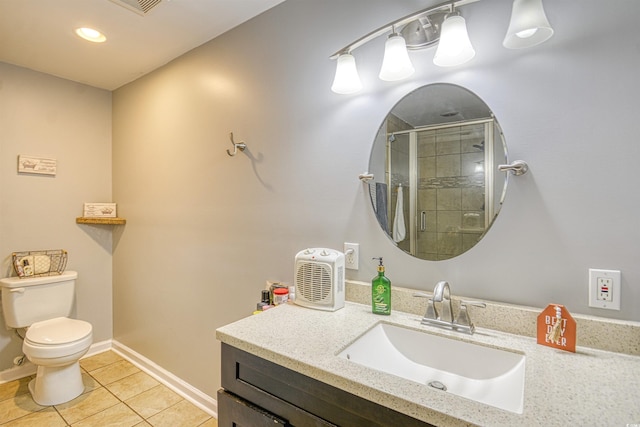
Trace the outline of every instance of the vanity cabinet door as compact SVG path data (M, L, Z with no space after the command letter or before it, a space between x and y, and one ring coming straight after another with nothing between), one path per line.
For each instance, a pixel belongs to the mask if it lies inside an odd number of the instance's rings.
M433 427L431 425L373 402L354 395L315 379L309 377L226 344L222 342L222 386L226 392L245 400L269 413L276 414L287 422L286 426L305 427ZM219 402L219 417L223 420L223 410ZM234 424L220 424L221 427L230 427ZM250 425L243 427L254 427Z
M217 395L218 411L218 427L287 427L291 426L287 422L236 396L226 392L223 390L219 390Z

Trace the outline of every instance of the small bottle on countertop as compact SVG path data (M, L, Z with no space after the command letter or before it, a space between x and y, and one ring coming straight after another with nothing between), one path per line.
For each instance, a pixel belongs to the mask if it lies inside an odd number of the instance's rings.
M384 274L385 270L382 257L372 259L379 259L378 274L372 281L372 312L375 314L390 315L391 311L391 282Z
M272 307L270 304L270 294L269 290L262 290L261 295L261 302L257 303L257 310L259 311L263 311L267 309Z
M261 302L266 303L268 306L270 303L270 291L268 290L262 290L261 293Z
M273 304L277 306L278 305L286 303L288 300L288 295L289 293L288 288L275 288L273 291Z

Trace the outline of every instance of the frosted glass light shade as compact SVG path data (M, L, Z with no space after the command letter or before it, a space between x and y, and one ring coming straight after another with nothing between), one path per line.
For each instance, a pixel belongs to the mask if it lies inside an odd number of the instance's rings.
M472 59L475 55L475 51L470 41L467 30L465 20L462 16L456 15L447 17L442 25L440 40L433 60L434 64L443 67L449 67L463 64Z
M379 75L379 79L386 81L394 81L401 80L410 76L414 73L415 70L412 64L407 51L405 39L401 36L397 34L392 34L387 40L385 44L385 48L382 66Z
M503 46L510 49L516 49L530 47L540 44L550 38L553 34L553 30L549 23L543 8L542 0L514 0L512 8L512 13L510 23L505 38L503 42Z
M355 59L351 54L347 53L348 54L341 54L337 59L336 73L334 79L331 89L334 92L340 94L349 94L357 92L361 90L362 86L357 70Z

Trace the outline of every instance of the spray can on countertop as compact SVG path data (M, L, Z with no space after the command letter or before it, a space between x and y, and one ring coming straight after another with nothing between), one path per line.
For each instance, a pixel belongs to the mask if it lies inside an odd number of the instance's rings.
M378 271L378 275L372 279L372 311L374 314L389 315L391 312L391 282L385 275L385 270L382 257L374 257L373 260L379 260Z
M270 303L270 294L269 290L262 290L261 295L261 302L257 303L257 311L263 311L273 306Z

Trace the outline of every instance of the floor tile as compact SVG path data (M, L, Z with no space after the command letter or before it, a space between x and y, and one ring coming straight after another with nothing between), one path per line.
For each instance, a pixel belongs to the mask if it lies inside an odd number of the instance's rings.
M141 371L139 372L107 385L107 389L115 395L119 399L123 401L131 398L160 384L159 382L149 375Z
M58 405L54 406L67 423L71 424L96 414L119 403L118 399L103 387L84 394L71 401Z
M107 351L80 360L80 364L82 368L89 372L102 367L124 360L124 359L117 354L112 351Z
M86 393L98 388L102 387L102 385L95 380L91 375L83 371L82 374L82 379L84 387L84 393Z
M153 427L189 427L198 426L208 420L211 416L186 400L182 400L176 404L166 409L151 417L147 420Z
M41 411L32 413L17 419L6 424L2 424L3 427L64 427L68 425L66 423L53 407L49 407Z
M218 427L218 424L217 419L213 418L210 418L210 419L199 425L198 427Z
M110 426L119 427L131 427L137 425L144 420L130 408L122 402L118 404L78 422L72 424L72 427L93 427L97 426L104 427Z
M18 396L19 395L28 393L28 383L33 377L31 376L20 379L2 384L0 384L0 401Z
M113 426L122 427L184 426L193 427L217 427L218 421L112 351L109 351L81 360L82 376L85 392L74 400L54 407L44 407L35 403L28 390L28 383L34 376L27 377L0 385L0 427L61 427L65 426L80 427L92 426L97 427Z
M41 406L34 402L30 394L22 394L12 399L7 399L0 402L0 419L6 421L10 421L41 410L46 407Z
M125 401L125 403L144 418L146 419L179 402L182 398L164 385L159 385Z
M102 385L106 385L119 380L130 375L131 375L141 371L127 360L122 360L92 371L90 371L90 375Z

